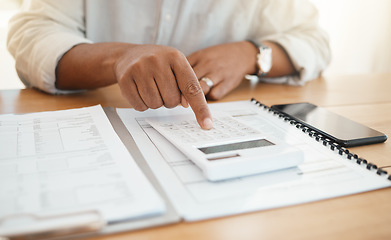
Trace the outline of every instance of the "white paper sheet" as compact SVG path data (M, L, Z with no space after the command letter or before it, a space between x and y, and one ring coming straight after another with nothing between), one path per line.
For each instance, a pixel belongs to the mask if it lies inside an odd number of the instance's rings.
M164 213L165 204L142 173L113 129L108 119L100 106L60 111L34 113L21 115L0 115L0 220L18 214L34 214L45 216L90 210L98 210L108 222L119 221Z
M350 161L311 138L304 133L268 112L248 101L210 104L211 111L228 114L245 123L254 127L260 131L264 131L299 147L305 151L305 161L297 168L217 182L209 182L202 174L200 169L196 166L147 123L144 119L148 117L165 116L172 116L190 113L190 109L183 108L151 110L142 113L129 109L116 109L119 115L131 134L151 168L170 198L178 212L184 219L189 221L216 217L252 211L285 206L341 196L391 186L385 176L380 176L364 167Z

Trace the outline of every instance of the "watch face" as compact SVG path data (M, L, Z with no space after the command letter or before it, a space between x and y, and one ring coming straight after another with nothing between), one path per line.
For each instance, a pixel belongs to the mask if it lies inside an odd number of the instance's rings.
M272 66L272 52L271 48L267 47L262 47L262 48L259 54L260 54L259 59L259 63L261 72L264 73L264 74L269 72Z

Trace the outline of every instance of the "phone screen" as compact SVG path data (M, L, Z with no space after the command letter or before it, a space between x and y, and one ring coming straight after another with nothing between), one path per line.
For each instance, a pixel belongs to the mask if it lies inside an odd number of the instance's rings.
M344 146L356 146L374 143L384 142L387 138L384 134L361 124L331 112L325 109L309 103L293 103L295 104L273 105L272 108L288 115L294 119L297 120L305 125L310 126L319 130L324 134Z

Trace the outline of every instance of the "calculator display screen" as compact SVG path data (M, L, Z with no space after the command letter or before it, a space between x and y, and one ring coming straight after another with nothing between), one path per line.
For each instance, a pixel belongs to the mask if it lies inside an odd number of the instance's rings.
M256 140L246 141L228 144L226 144L211 146L199 148L197 148L205 154L209 154L223 152L237 150L247 149L275 145L275 144L265 139L258 139Z

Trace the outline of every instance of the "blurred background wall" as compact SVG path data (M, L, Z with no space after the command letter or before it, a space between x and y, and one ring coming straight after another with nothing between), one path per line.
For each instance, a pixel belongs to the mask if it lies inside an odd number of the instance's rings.
M8 22L11 17L17 12L22 4L22 0L0 0L0 89L5 89L24 88L24 86L19 79L16 73L14 65L14 59L9 53L6 48L6 41L8 26Z
M374 73L391 73L391 0L378 0L374 1L368 0L311 0L319 10L320 18L320 24L329 34L333 60L323 75L348 75Z
M391 73L391 0L309 0L318 8L320 16L319 20L321 25L328 33L330 37L330 44L332 51L332 61L328 68L324 73L325 76L332 75L348 75L378 73ZM23 88L23 84L19 80L14 68L14 60L6 49L7 24L10 17L18 11L22 4L22 0L0 0L0 89Z

